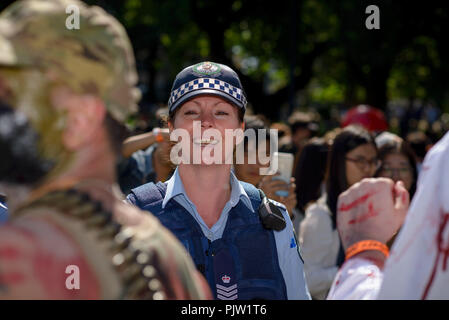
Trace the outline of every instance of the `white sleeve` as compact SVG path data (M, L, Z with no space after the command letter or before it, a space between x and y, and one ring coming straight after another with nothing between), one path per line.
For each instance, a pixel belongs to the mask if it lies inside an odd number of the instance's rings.
M381 270L374 264L368 260L360 258L352 258L344 263L334 280L330 291L327 297L327 300L372 300L376 299L382 282L383 275Z
M286 287L288 300L309 300L311 299L305 278L302 259L300 256L300 250L296 241L292 223L287 210L284 205L272 200L270 200L280 208L287 225L283 230L274 232L280 268L283 275Z

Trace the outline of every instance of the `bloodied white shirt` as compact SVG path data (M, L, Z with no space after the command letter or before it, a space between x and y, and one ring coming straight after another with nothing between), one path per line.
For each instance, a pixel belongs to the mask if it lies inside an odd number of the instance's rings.
M328 299L449 299L449 136L448 132L429 152L423 164L418 183L417 191L413 199L403 226L393 246L389 257L386 262L383 272L369 261L358 258L349 259L342 267L334 280Z

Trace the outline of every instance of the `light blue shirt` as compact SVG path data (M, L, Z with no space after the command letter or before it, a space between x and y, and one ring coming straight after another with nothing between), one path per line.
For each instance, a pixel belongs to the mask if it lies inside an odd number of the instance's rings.
M185 191L185 190L177 168L173 175L167 182L167 190L162 205L163 209L171 199L176 201L188 211L198 223L205 236L211 241L219 239L222 237L227 221L230 210L234 207L241 201L252 213L257 214L252 206L251 202L243 187L232 171L230 177L231 195L229 200L221 212L219 219L210 229L206 224L198 212L194 203L190 200ZM303 299L310 299L310 295L306 284L302 261L299 254L291 220L285 207L282 204L272 201L281 208L281 211L287 223L287 227L280 231L274 231L274 233L280 268L282 272L286 286L288 299L292 300Z

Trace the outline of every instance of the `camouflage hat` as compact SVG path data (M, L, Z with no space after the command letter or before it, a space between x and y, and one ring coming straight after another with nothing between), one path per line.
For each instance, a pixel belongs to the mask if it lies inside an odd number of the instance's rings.
M120 122L124 122L129 115L137 111L137 102L139 98L139 92L136 87L137 77L133 52L129 39L122 25L113 17L97 6L89 6L77 0L21 0L12 4L0 14L0 66L35 68L50 71L76 92L96 94L105 101L108 110L112 117ZM79 11L79 28L70 28L68 23L72 13L75 19Z

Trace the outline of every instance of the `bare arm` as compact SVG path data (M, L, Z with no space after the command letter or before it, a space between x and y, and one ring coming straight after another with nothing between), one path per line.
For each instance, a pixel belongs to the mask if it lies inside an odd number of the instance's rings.
M135 152L139 150L145 149L157 142L159 138L160 139L169 140L169 134L167 129L161 129L160 133L155 134L154 131L134 136L128 138L123 142L122 149L122 153L123 157L128 158Z

